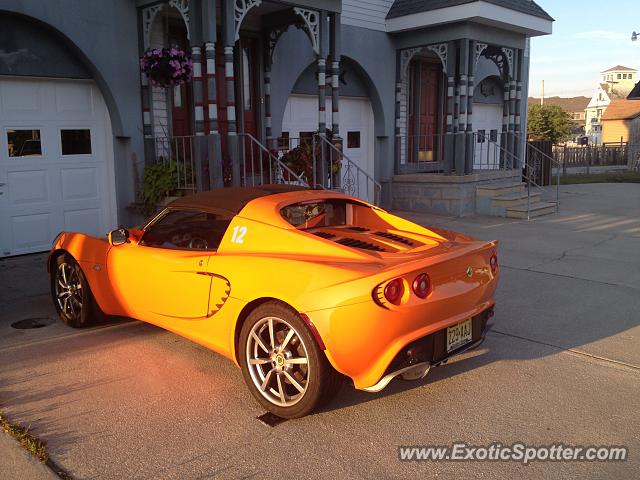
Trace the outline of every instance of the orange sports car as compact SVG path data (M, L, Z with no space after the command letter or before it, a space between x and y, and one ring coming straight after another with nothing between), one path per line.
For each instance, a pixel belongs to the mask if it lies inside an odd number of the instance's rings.
M344 377L350 377L357 389L379 392L396 376L409 380L423 379L431 367L482 342L494 307L494 295L499 275L496 241L484 242L457 233L425 228L342 193L281 185L266 185L253 188L228 188L190 195L174 201L141 228L113 230L105 239L77 233L61 233L55 240L49 258L52 298L62 320L74 327L83 327L102 314L136 318L177 333L230 358L240 366L249 389L261 405L279 417L290 418L304 416L337 393Z

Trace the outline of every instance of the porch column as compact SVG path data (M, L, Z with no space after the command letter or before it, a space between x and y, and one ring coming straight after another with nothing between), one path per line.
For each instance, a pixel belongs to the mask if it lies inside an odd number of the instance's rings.
M518 59L517 50L514 51L510 72L509 93L509 139L508 150L511 154L509 163L511 168L516 168L517 161L516 156L517 152L515 146L516 141L514 133L515 133L516 115L517 103L516 99L517 95L517 69Z
M467 95L466 136L466 151L465 174L470 174L473 172L473 168L475 152L475 141L473 131L473 104L475 84L476 61L475 60L475 48L476 42L473 40L469 40L468 45L468 57L467 62L468 66Z
M225 62L224 75L224 80L226 85L227 107L227 145L229 157L232 167L232 186L240 186L243 180L241 174L241 162L239 140L237 133L234 76L234 48L236 41L236 29L235 2L232 0L222 0L222 23L222 42L224 46L224 58Z
M318 131L320 135L326 135L326 51L324 42L326 27L326 12L324 11L319 12L320 32L317 61L318 83Z
M452 41L448 43L448 52L447 71L445 72L447 76L447 96L446 129L444 155L445 173L451 174L454 164L455 149L454 120L456 115L455 106L456 71L457 55L456 42Z
M332 13L330 16L330 48L331 70L331 82L332 90L331 94L332 102L332 133L335 138L339 137L339 88L340 60L341 54L340 50L341 44L341 22L339 13Z
M509 135L510 100L510 82L509 75L505 73L504 75L503 96L503 110L502 133L502 141L503 149L500 156L502 157L501 166L507 167L510 163L510 155L508 155Z
M195 135L198 136L204 135L204 124L203 101L202 76L202 65L201 46L191 46L191 52L193 64L193 82L192 82L194 102L195 128Z
M264 83L264 105L265 123L266 147L270 149L275 147L273 139L271 105L271 68L272 68L270 55L268 53L265 60Z
M455 170L457 175L464 175L466 162L466 132L468 100L467 102L468 91L467 88L469 60L469 42L467 38L460 41L459 73L460 71L459 83L456 98L458 106L459 118L456 133Z
M206 99L208 114L208 131L205 133L218 133L218 123L216 79L215 43L211 42L205 42L206 69L207 101Z
M517 51L517 59L518 59L516 72L517 72L516 98L515 121L515 131L516 135L515 144L515 148L516 158L520 161L520 165L515 165L514 168L520 168L524 165L523 150L523 142L521 128L523 105L523 82L524 76L523 72L524 64L524 53L521 49Z

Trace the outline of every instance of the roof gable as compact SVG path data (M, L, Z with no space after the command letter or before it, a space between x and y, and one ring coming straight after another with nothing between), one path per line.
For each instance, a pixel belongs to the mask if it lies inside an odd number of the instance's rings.
M629 120L640 116L640 100L618 100L611 103L607 108L602 118L604 120Z
M631 72L637 72L637 70L632 68L626 67L621 65L617 65L617 66L611 68L600 73L606 73L622 71Z
M387 14L387 19L444 8L475 2L479 0L396 0ZM510 9L552 21L554 20L550 15L532 0L482 0L490 3Z

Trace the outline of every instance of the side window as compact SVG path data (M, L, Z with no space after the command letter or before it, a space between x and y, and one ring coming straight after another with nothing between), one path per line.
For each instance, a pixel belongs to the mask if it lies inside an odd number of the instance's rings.
M230 217L222 216L206 212L186 210L170 210L145 229L140 245L159 248L211 251L216 251L231 221Z

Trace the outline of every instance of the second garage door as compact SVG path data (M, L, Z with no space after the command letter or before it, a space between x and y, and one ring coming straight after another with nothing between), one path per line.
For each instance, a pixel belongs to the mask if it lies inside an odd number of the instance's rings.
M344 151L347 157L374 179L374 120L372 107L369 99L360 97L340 97L340 134L344 141ZM288 100L283 120L282 129L283 135L293 139L316 132L318 128L318 104L317 97L304 95L291 95ZM327 101L327 120L329 127L331 122L331 102L330 97Z

